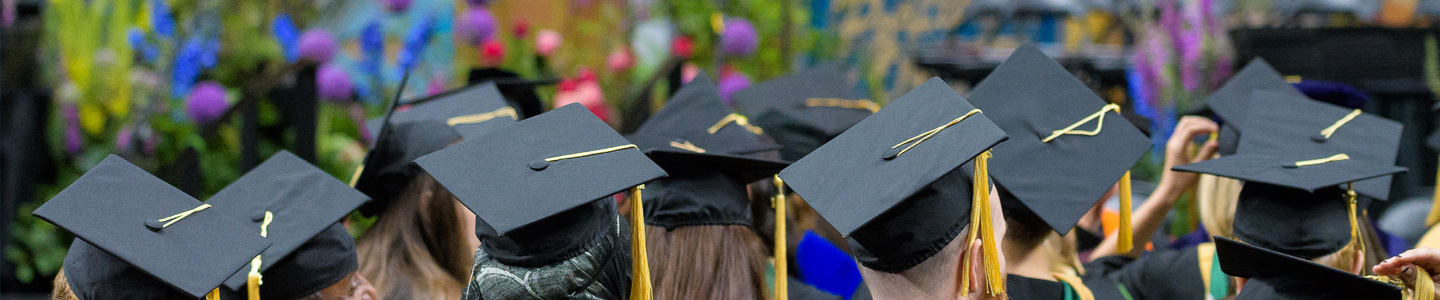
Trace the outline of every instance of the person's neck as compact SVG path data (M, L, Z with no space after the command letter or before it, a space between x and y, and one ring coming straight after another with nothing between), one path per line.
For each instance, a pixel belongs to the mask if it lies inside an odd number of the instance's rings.
M1038 249L1016 249L1009 247L1004 247L1004 254L1006 258L1006 274L1038 279L1049 280L1054 280L1050 270L1051 258ZM1011 243L1006 243L1007 246Z

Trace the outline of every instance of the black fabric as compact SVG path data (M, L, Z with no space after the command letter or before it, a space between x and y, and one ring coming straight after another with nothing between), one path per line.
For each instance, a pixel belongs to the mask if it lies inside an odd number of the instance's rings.
M1356 160L1343 160L1292 168L1295 162L1325 157L1301 156L1292 154L1276 155L1249 155L1244 153L1175 167L1176 171L1210 174L1247 181L1247 185L1252 182L1286 186L1311 191L1340 185L1344 183L1405 172L1406 168L1390 165L1382 165Z
M1149 139L1115 111L1106 111L1103 116L1080 125L1073 130L1102 129L1095 135L1064 134L1044 142L1053 134L1102 110L1107 103L1060 65L1040 51L1035 45L1031 44L1019 48L1003 63L973 89L968 99L1011 137L1008 141L995 146L990 175L999 186L1007 191L1001 196L1012 196L1042 218L1049 227L1061 235L1067 234L1084 214L1088 212L1151 147Z
M1429 136L1427 136L1425 143L1427 147L1433 150L1440 150L1440 128L1434 128ZM1432 120L1440 120L1440 103L1437 103L1431 107ZM1440 127L1440 122L1435 122L1437 127Z
M1006 280L1006 288L1009 299L1022 300L1050 300L1065 299L1065 283L1058 281L1032 278L1016 275L1007 275ZM1091 290L1095 300L1126 300L1115 283L1104 277L1087 277L1081 278L1084 285Z
M655 180L647 184L643 193L645 208L645 222L649 225L663 227L669 230L684 226L717 225L751 225L750 201L745 184L736 178L715 172L672 173L670 177Z
M1230 78L1218 89L1205 98L1205 104L1227 123L1233 125L1233 129L1240 131L1248 130L1247 120L1251 104L1255 103L1257 107L1289 104L1283 100L1289 100L1289 97L1276 99L1252 99L1252 92L1256 90L1263 90L1276 92L1291 96L1304 97L1302 93L1286 82L1282 75L1261 58L1255 58Z
M96 254L88 249L66 256L67 277L75 283L71 289L78 295L94 295L96 300L129 293L132 285L139 291L148 286L167 286L190 298L199 298L217 287L229 276L247 265L254 256L261 253L270 243L261 239L254 230L212 208L195 211L167 226L159 220L201 207L202 203L119 157L110 155L33 212L35 216L71 232L84 241L71 244L86 244L104 251L110 256ZM133 277L127 268L137 269L149 277Z
M555 84L557 80L527 80L520 77L517 73L497 68L470 69L467 78L467 84L474 85L489 82L495 83L509 105L515 108L522 118L529 118L544 112L544 106L536 91L539 86L551 85Z
M80 299L194 299L198 298L173 287L167 283L80 239L74 239L64 260L63 267L71 291Z
M262 273L261 299L299 299L317 293L336 284L350 284L341 281L358 270L358 258L356 254L354 240L341 223L334 223L319 234L310 239ZM222 300L239 300L248 299L248 290L242 285L239 289L227 291L222 289Z
M665 107L645 121L628 139L644 151L658 164L671 173L713 171L734 174L746 183L772 176L789 163L762 158L759 154L780 149L778 145L758 134L751 131L746 120L729 121L720 127L714 127L733 113L721 99L714 84L702 74L680 88L667 103ZM712 133L709 129L717 129Z
M265 161L213 196L207 202L214 209L243 222L258 235L264 225L265 240L274 243L261 254L261 275L267 278L287 278L283 280L265 280L266 284L261 287L262 294L308 296L291 292L317 291L354 271L356 256L352 239L338 222L362 203L368 201L368 197L323 171L289 152L281 151ZM249 268L243 268L224 282L230 290L243 291L246 287ZM265 216L269 211L272 219L266 225ZM291 259L300 254L304 259Z
M494 117L483 121L447 123L450 118L476 115L501 111L509 109L503 97L494 84L487 83L445 92L402 104L392 116L390 122L394 124L424 120L439 121L452 127L464 137L473 139L514 123L518 118L507 114Z
M1103 234L1098 234L1082 228L1076 232L1077 250L1081 252L1087 252L1095 249L1099 244L1103 242L1104 237Z
M968 225L972 183L959 167L1007 138L1003 132L982 113L976 113L955 124L935 132L922 142L896 146L896 144L949 123L971 111L973 107L941 80L933 78L781 172L780 177L812 207L841 233L849 237L856 257L865 266L879 271L896 272L907 269L927 259L955 237L964 226ZM908 152L895 154L908 146Z
M1287 104L1254 106L1249 109L1249 126L1257 130L1247 131L1242 140L1242 151L1248 154L1288 154L1305 155L1317 158L1344 153L1351 159L1381 165L1395 165L1403 124L1375 115L1362 113L1340 126L1327 138L1319 134L1355 110L1296 96L1268 91L1255 91L1253 97L1259 99L1291 99L1278 101ZM1390 175L1377 178L1354 182L1354 189L1362 195L1382 200L1388 200L1390 188Z
M1400 299L1402 291L1399 287L1373 280L1303 259L1217 236L1215 240L1216 250L1223 271L1233 277L1250 278L1235 299Z
M812 122L808 122L783 111L769 110L752 119L753 124L764 129L766 134L781 145L780 158L787 161L794 161L804 157L832 139L839 134L831 135L816 127Z
M1239 145L1241 138L1239 129L1233 124L1227 122L1221 124L1218 134L1217 139L1218 146L1216 152L1222 156L1228 156L1236 154L1238 151Z
M1337 187L1326 188L1312 192L1261 183L1247 183L1242 190L1236 207L1233 231L1236 238L1245 242L1281 253L1306 259L1312 259L1334 253L1351 242L1351 229L1344 191ZM1357 221L1367 221L1362 215Z
M580 104L571 104L520 122L491 134L468 140L418 159L416 163L450 191L477 216L476 227L483 244L503 263L520 266L541 266L572 257L604 231L601 226L615 210L611 195L666 175L664 171L636 149L628 148L586 156L550 161L545 159L631 144Z
M569 259L594 246L600 237L606 234L613 226L611 216L617 214L616 204L607 197L600 201L595 201L545 218L534 223L514 230L507 234L499 234L494 230L481 222L477 222L477 233L481 240L483 249L498 261L507 265L530 268L542 266Z
M1138 259L1122 256L1109 256L1096 258L1084 265L1087 276L1104 276L1124 285L1135 300L1194 299L1205 299L1206 295L1205 284L1199 267L1198 254L1194 246L1181 249L1153 251Z

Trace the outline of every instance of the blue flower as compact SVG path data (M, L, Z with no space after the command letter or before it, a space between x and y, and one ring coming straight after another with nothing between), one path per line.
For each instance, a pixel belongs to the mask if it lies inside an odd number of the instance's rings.
M144 39L144 33L137 27L132 27L127 30L127 40L132 49L142 49L145 42Z
M299 59L299 52L298 48L300 31L291 20L288 14L281 14L272 21L272 31L281 47L287 62L294 62Z
M420 59L420 55L424 50L429 41L434 25L434 20L428 16L420 19L410 30L407 34L402 52L399 58L399 64L402 70L407 70L414 66Z
M175 25L172 13L167 3L163 0L151 0L151 17L152 27L156 33L162 37L168 38L173 36L175 32Z
M385 38L384 33L378 21L371 21L364 28L359 38L361 47L363 51L366 55L383 55Z
M186 95L204 68L215 65L214 51L206 48L212 46L218 49L218 41L206 43L199 39L193 37L186 40L175 57L175 61L172 67L172 73L171 84L173 97L180 98Z

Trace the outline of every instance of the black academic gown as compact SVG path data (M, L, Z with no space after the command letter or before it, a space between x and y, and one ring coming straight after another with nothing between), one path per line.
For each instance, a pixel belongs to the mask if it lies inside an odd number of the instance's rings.
M845 300L847 298L825 292L818 289L792 277L788 279L787 291L788 299L799 300ZM870 300L871 296L867 286L862 282L857 288L853 295L847 299L851 300Z
M1189 247L1183 249L1154 251L1138 259L1121 256L1110 256L1098 258L1085 265L1087 273L1105 276L1124 285L1136 300L1150 300L1165 299L1186 300L1191 299L1200 300L1206 297L1205 285L1201 273L1197 248Z
M1066 284L1060 281L1030 278L1016 275L1008 275L1006 281L1006 288L1010 299L1019 300L1061 300L1066 299L1065 294ZM1082 276L1082 283L1091 291L1095 300L1123 300L1127 299L1116 283L1102 276Z

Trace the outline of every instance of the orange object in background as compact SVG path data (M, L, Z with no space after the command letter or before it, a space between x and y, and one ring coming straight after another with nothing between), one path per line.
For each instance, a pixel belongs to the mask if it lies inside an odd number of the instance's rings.
M1108 208L1104 208L1102 214L1101 219L1102 223L1102 227L1107 238L1113 234L1118 226L1119 215L1118 211ZM1145 251L1151 251L1155 249L1153 243L1147 241L1144 246Z
M1382 26L1389 27L1409 27L1414 23L1417 11L1418 0L1385 0L1382 3L1379 11L1376 16L1376 23Z

